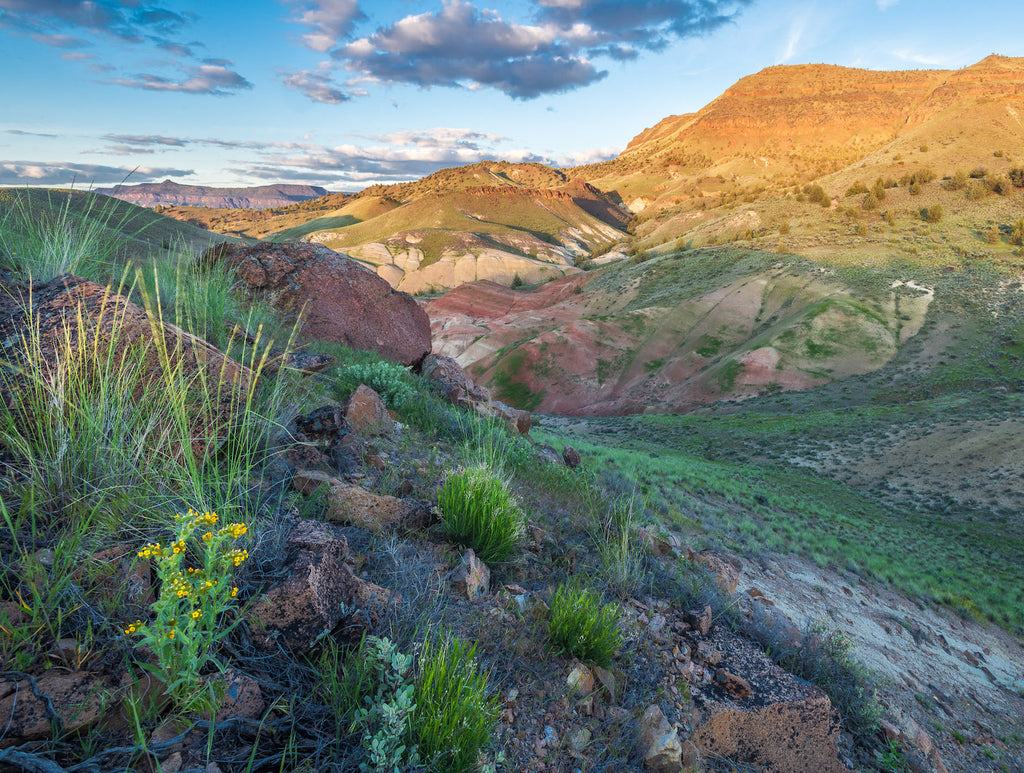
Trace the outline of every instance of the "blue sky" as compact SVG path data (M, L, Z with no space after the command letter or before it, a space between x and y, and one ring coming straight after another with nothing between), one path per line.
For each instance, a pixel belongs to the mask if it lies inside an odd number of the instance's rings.
M668 115L696 111L741 77L771 65L817 62L875 69L960 68L994 53L1024 57L1024 4L1018 0L833 0L383 0L0 0L0 185L102 185L163 180L228 187L293 181L353 192L372 183L414 179L440 168L489 158L571 165L613 157L640 131Z

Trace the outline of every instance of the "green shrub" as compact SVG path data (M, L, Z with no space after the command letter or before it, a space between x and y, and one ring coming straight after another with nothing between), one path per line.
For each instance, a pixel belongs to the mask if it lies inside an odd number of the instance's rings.
M1024 168L1016 167L1009 170L1008 176L1013 186L1019 188L1024 188Z
M869 189L867 187L864 183L858 180L846 190L845 196L848 197L867 193Z
M367 761L360 765L360 773L390 773L402 769L403 763L413 766L420 764L417 746L409 741L413 736L412 723L417 706L415 695L416 688L410 679L413 656L402 654L393 642L386 638L363 641L359 654L374 667L376 694L364 696L365 706L357 711L353 729L362 730L362 742Z
M885 183L881 177L877 178L872 187L871 191L877 200L879 202L883 201L887 195L885 194L886 187Z
M480 752L487 743L500 711L499 699L488 691L486 674L481 672L476 660L476 646L465 643L447 633L436 641L426 641L419 657L413 700L416 707L412 725L411 742L416 744L423 761L447 773L465 773L474 769Z
M399 411L403 410L411 401L415 392L415 380L406 367L381 358L373 361L354 363L341 369L336 385L340 393L349 394L363 384L377 392L389 407Z
M504 480L487 465L479 464L451 472L446 476L438 496L438 505L445 530L449 538L461 545L472 548L483 562L503 561L517 549L524 530L523 516Z
M600 597L594 591L560 583L551 602L548 638L553 648L603 667L610 665L612 659L622 640L618 627L619 607L613 603L602 605Z
M1024 219L1020 219L1013 225L1009 239L1011 245L1024 246Z
M879 201L877 196L872 192L870 192L865 195L861 205L863 210L872 210L877 208Z
M921 209L920 214L923 221L930 223L936 223L942 220L943 214L943 207L939 204L935 204L935 205Z

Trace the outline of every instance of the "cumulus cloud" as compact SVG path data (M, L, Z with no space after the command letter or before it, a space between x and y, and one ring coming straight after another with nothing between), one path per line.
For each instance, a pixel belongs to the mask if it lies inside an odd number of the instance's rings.
M465 0L447 0L439 12L407 16L388 27L336 49L332 54L346 68L372 80L415 84L421 86L490 86L518 98L532 98L544 93L560 92L592 83L605 77L580 50L582 46L596 41L585 27L561 28L553 24L527 25L506 21L494 12L482 12Z
M526 23L505 19L497 11L482 9L469 0L444 0L440 10L408 15L359 39L351 39L353 25L361 16L355 0L303 0L297 19L311 29L303 43L318 51L329 51L338 66L352 72L354 82L399 83L427 87L494 88L521 100L585 87L608 76L595 62L599 58L622 62L636 59L643 50L661 50L674 39L705 35L732 21L750 0L531 0L532 17ZM318 100L317 90L307 91L307 81L296 78L286 84Z
M0 185L25 185L48 186L79 184L109 184L122 182L130 175L136 182L148 182L173 177L184 177L194 174L194 170L186 169L137 167L133 168L73 163L69 162L62 163L25 161L0 161Z
M284 0L285 3L296 7L296 13L290 20L309 29L302 37L303 44L307 47L319 52L327 52L341 40L349 36L355 23L366 17L359 8L357 0Z
M185 68L187 77L179 80L148 73L142 73L129 78L112 78L108 82L124 86L156 91L179 92L223 96L235 91L253 88L252 84L238 73L222 65L200 65Z
M158 0L0 0L0 29L8 29L25 34L41 44L71 50L91 47L98 51L97 38L113 38L119 43L143 47L181 61L195 58L195 48L203 45L199 43L187 43L175 38L198 18L195 14L170 10ZM228 62L201 61L197 65L183 65L189 77L178 79L164 75L146 74L112 78L106 82L130 87L200 94L222 95L252 86L242 76L227 69ZM114 69L92 55L63 54L64 60L81 62L95 72L107 72Z
M0 0L0 26L41 34L72 28L108 34L125 42L134 43L142 42L147 34L172 35L196 17L190 14L182 14L171 11L150 0Z
M329 71L307 71L303 70L284 74L283 82L286 87L299 91L313 101L328 104L339 104L351 99L350 94L342 90L332 79Z
M733 20L742 8L750 4L752 0L608 0L534 0L541 8L540 19L566 27L583 25L608 42L635 44L647 49L660 50L673 38L684 38L708 34Z

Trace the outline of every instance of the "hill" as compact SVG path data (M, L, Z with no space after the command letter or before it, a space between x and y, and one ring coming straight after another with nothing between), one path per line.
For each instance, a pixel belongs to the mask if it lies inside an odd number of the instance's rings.
M506 284L539 282L577 272L576 264L629 238L625 232L630 217L612 199L590 185L540 164L481 163L442 171L414 183L371 187L359 193L341 208L302 225L271 235L273 241L301 238L341 250L375 267L393 286L412 293L435 292L481 278Z
M327 195L327 190L317 186L282 184L236 188L221 188L193 185L182 185L169 180L158 183L146 183L134 185L121 185L111 188L97 189L98 193L111 196L143 207L172 206L187 206L220 209L264 209L283 206Z
M897 165L900 148L918 148L924 143L933 149L929 162L954 161L939 148L958 144L957 164L985 162L994 149L1021 150L1019 112L1024 101L1024 59L992 56L961 70L874 71L826 65L787 65L771 67L743 79L696 113L669 117L637 135L617 159L573 171L604 190L615 190L636 212L650 205L657 209L726 192L743 194L800 185L864 161L875 153L890 151L884 166ZM974 147L965 138L976 133L985 143Z
M30 188L8 188L0 191L0 222L12 235L21 234L13 243L22 243L22 237L43 225L61 236L65 241L64 249L69 252L78 251L85 241L96 251L95 259L102 257L142 261L182 252L198 255L218 242L237 240L159 214L149 209L96 192Z

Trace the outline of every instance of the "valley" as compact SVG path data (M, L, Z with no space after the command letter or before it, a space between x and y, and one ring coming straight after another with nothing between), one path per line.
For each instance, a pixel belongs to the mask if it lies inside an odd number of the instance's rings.
M825 747L826 769L1024 771L1024 448L1024 58L992 56L961 70L872 71L822 65L774 66L744 78L699 111L666 118L637 134L617 158L571 169L491 160L441 170L419 180L340 194L309 186L225 189L123 186L116 198L68 190L0 189L0 265L9 297L27 297L65 270L122 286L153 333L172 407L184 408L209 385L202 378L178 385L165 335L203 341L239 358L249 396L242 427L263 426L260 438L221 427L217 413L202 418L219 446L190 460L179 437L155 456L132 446L159 419L115 432L140 409L123 407L70 429L101 444L125 471L140 509L155 521L193 494L205 507L259 513L259 542L249 543L258 565L238 581L247 604L265 606L287 556L314 550L299 526L325 518L338 521L336 573L352 580L338 604L309 604L332 621L310 641L260 651L270 639L231 638L232 659L255 673L279 702L237 724L255 756L264 721L321 755L363 760L357 728L367 717L313 685L348 673L340 664L340 620L361 631L387 630L411 649L422 625L468 631L500 684L502 749L483 754L491 770L640 770L631 734L648 704L665 703L677 731L700 735L699 693L725 690L709 638L715 627L758 644L806 686L813 652L854 680L818 679L843 717ZM113 472L89 490L89 465L58 445L37 450L12 397L0 409L7 524L3 546L33 568L60 513L114 509L114 523L131 509ZM493 561L494 585L480 597L448 580L466 562L437 521L444 482L473 465L492 466L526 513L513 559ZM583 576L616 605L628 636L590 703L564 688L563 662L540 645L556 582ZM0 650L28 674L55 660L51 629L30 630L47 604L17 606L22 580L9 572L0 602ZM403 326L378 320L359 333L367 351L346 350L341 309L376 307L399 297L423 339L400 364L386 359ZM815 769L708 751L702 770ZM403 523L368 526L351 515L367 502ZM347 414L359 389L373 392L370 420ZM279 690L260 657L306 691ZM129 630L96 614L108 643ZM430 343L442 376L420 376ZM39 365L34 389L64 371ZM373 287L371 300L346 296L358 282ZM72 266L54 243L80 246ZM179 416L160 443L188 424Z

